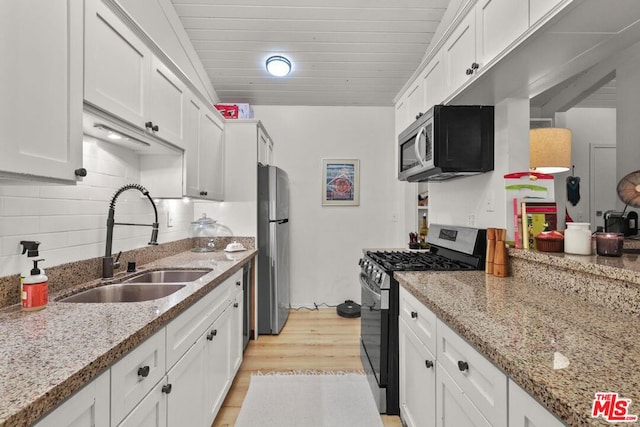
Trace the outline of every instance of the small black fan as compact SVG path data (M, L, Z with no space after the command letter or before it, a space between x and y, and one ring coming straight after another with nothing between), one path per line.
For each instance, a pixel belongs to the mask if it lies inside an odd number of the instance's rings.
M574 206L576 206L580 200L580 177L575 176L575 166L572 166L572 175L566 178L567 192L567 198L570 203Z

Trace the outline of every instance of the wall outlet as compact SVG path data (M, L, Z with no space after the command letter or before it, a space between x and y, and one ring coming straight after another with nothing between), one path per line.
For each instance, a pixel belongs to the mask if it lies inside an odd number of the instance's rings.
M495 198L493 193L492 193L488 195L488 196L485 203L486 211L489 212L494 212L495 210Z
M174 217L173 218L173 213L169 210L168 212L167 210L166 220L167 228L169 228L173 227Z
M474 227L476 224L476 218L475 213L470 212L467 216L467 226Z

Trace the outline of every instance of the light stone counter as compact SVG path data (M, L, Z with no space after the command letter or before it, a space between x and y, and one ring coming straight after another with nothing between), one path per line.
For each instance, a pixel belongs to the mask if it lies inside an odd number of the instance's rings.
M577 298L572 287L563 292L528 280L536 274L524 271L519 277L500 278L487 275L483 272L403 272L394 274L400 284L417 298L523 388L570 426L603 426L612 424L590 417L595 392L617 392L623 397L632 399L630 414L640 414L640 326L637 315L626 314ZM520 253L522 257L545 255L537 253ZM551 281L563 276L552 276ZM572 265L582 262L571 260Z
M212 269L206 275L182 289L167 297L138 303L99 303L95 304L50 302L44 310L29 313L21 312L17 306L0 311L0 426L27 426L87 383L144 340L163 327L171 320L241 268L258 253L254 248L246 251L229 254L221 251L206 253L185 252L157 260L142 266L147 270L162 268L201 268ZM75 287L82 288L100 283L99 280ZM67 289L57 294L69 294L71 290ZM52 294L50 301L55 300L57 296Z

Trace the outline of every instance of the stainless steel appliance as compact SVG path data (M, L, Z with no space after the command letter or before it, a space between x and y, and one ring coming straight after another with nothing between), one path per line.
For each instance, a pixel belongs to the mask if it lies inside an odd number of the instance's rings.
M288 177L285 171L275 166L258 166L258 225L257 236L258 246L257 277L258 281L257 288L258 334L279 334L287 320L290 303L289 240L289 192Z
M440 181L462 176L480 174L494 169L494 106L462 106L436 105L424 114L417 117L415 122L398 136L399 163L398 168L398 179L410 181Z
M428 252L420 251L368 251L360 261L361 305L361 330L360 349L361 359L380 413L399 414L399 346L398 339L399 285L393 274L397 271L445 271L478 270L484 269L486 248L486 230L473 228L432 224L426 241L431 245Z

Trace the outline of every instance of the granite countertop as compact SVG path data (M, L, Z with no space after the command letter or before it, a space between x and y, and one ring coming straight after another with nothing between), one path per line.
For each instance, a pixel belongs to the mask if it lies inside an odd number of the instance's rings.
M524 389L570 426L599 426L612 425L603 420L590 418L592 402L596 392L618 392L621 397L633 399L629 414L640 414L640 344L636 338L640 336L640 326L636 316L622 314L610 309L581 300L570 294L531 284L521 279L496 277L477 272L402 272L393 274L401 285L416 297Z
M212 269L209 273L169 296L154 300L135 303L63 303L53 301L62 294L50 295L50 303L45 309L33 312L21 312L17 306L0 312L0 426L27 426L106 369L138 344L150 336L238 270L258 253L254 248L241 252L228 253L220 251L206 253L184 252L143 265L145 270L164 268L187 268ZM76 287L83 288L99 284L99 280Z

